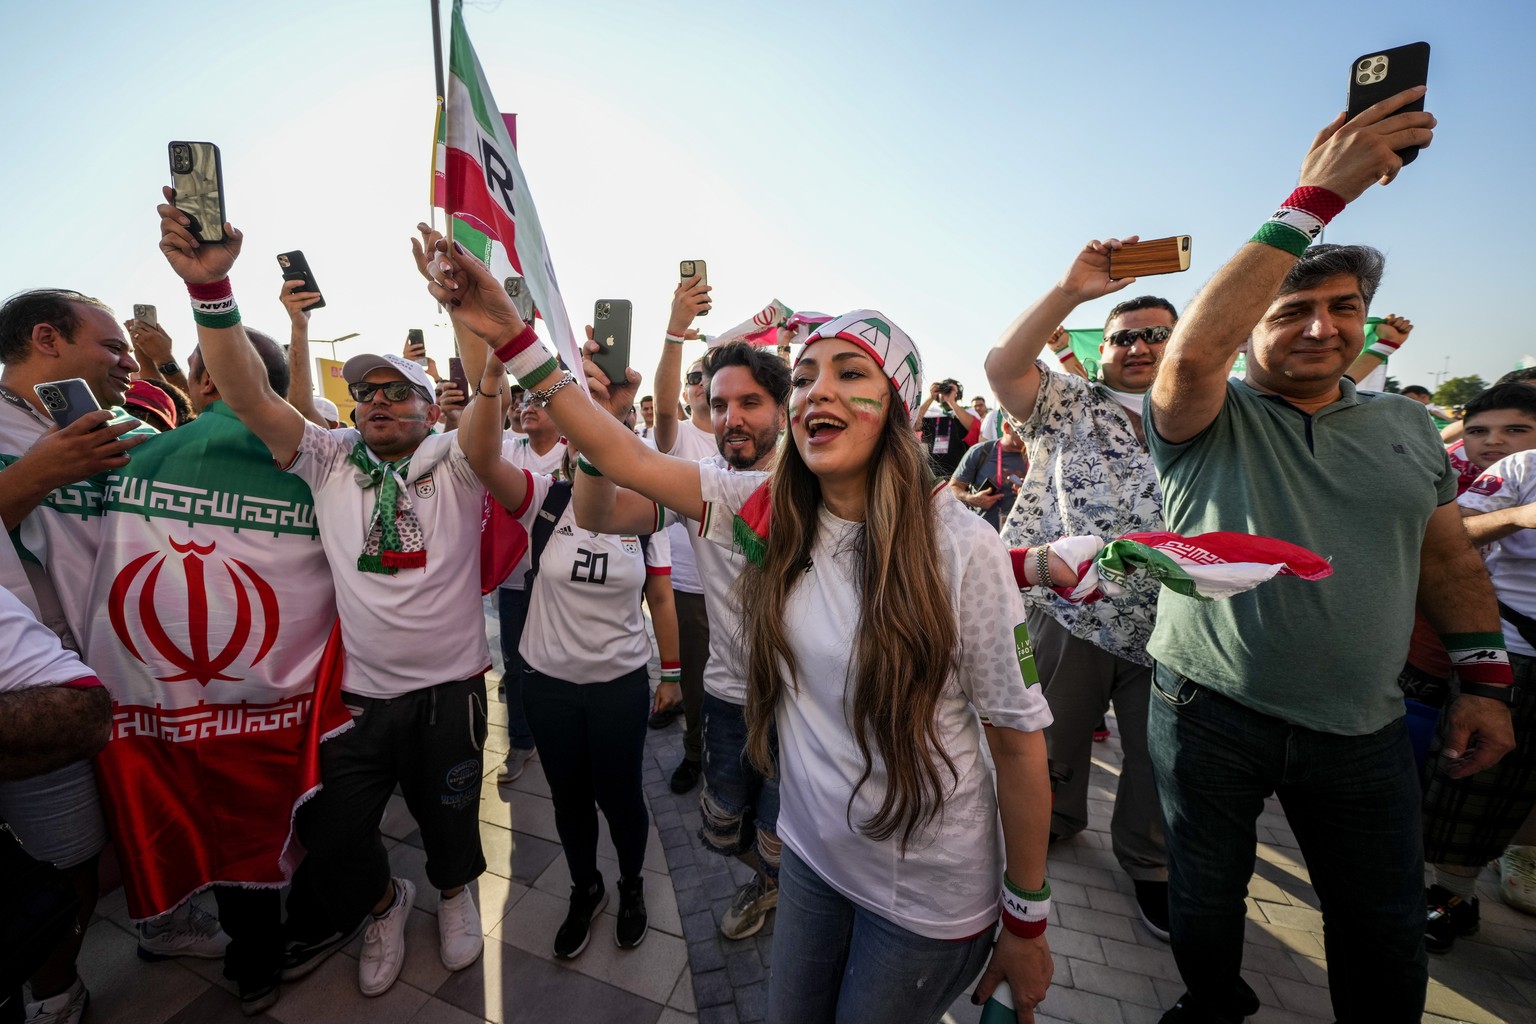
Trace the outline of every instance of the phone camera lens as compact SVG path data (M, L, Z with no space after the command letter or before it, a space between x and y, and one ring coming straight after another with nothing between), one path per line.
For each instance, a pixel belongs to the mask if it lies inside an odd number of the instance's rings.
M1357 82L1360 84L1368 84L1372 81L1369 71L1364 71L1357 75Z
M1359 67L1361 71L1367 71L1371 69L1373 58L1366 58L1360 62Z
M596 311L596 315L598 319L607 319L611 312L611 303L604 302L598 304ZM609 343L611 344L611 338Z

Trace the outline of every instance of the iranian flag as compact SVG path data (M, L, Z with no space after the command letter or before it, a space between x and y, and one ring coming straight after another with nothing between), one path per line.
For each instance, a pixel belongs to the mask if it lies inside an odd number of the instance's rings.
M834 318L824 313L809 311L795 312L776 297L748 319L716 336L707 337L708 346L712 348L736 341L744 341L750 344L765 346L776 345L780 326L793 331L792 343L802 344L816 326L830 321Z
M439 111L434 169L433 203L451 219L451 238L485 263L497 279L522 276L566 366L579 369L582 355L560 292L544 234L515 147L515 115L501 115L464 26L461 0L455 0L452 9L448 74L445 86L444 109ZM585 377L578 372L577 379L585 388Z

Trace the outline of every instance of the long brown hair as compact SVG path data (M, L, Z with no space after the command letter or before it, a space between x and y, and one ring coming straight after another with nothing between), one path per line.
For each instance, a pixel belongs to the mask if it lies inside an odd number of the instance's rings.
M935 713L959 640L949 584L941 570L937 541L938 526L930 497L933 479L926 455L912 434L894 387L888 395L886 425L872 456L866 492L866 514L857 552L863 596L853 654L851 727L865 766L847 805L871 777L877 756L888 778L878 809L866 820L849 825L881 842L899 833L903 852L915 833L939 813L947 788L939 766L957 781L956 767L939 742ZM785 632L784 611L794 585L803 577L816 536L822 489L786 431L782 438L770 486L771 520L762 567L749 567L737 583L743 607L748 671L747 752L757 769L770 774L775 766L769 735L782 687L794 683L781 677L781 662L792 678L800 674Z

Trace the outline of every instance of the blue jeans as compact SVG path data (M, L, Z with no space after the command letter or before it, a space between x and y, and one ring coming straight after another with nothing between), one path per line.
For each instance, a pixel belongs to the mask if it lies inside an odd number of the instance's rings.
M858 906L830 887L787 847L783 851L766 1019L771 1024L931 1024L938 1021L984 967L993 944L991 928L969 940L945 940L920 936Z
M778 810L778 778L761 775L746 757L747 730L743 708L706 692L703 697L703 790L700 797L703 826L700 833L707 849L731 857L755 850L764 873L771 879L777 877L779 860L776 826Z
M1333 1012L1340 1024L1420 1021L1427 988L1420 797L1406 725L1402 718L1373 735L1349 736L1315 732L1253 710L1158 665L1153 681L1147 734L1160 797L1169 856L1170 926L1174 956L1193 1002L1206 1013L1240 1019L1235 999L1244 939L1246 886L1256 863L1256 823L1267 795L1278 794L1321 901Z
M499 636L504 668L499 696L507 705L507 725L511 749L530 750L535 748L535 741L523 707L522 694L523 671L526 667L519 652L519 646L527 615L529 596L526 590L499 588L496 593L499 624Z

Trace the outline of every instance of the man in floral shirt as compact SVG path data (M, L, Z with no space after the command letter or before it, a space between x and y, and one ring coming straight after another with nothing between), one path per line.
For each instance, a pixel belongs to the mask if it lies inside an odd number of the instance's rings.
M1109 278L1109 255L1122 241L1088 242L1063 277L1012 324L986 359L990 385L1024 441L1029 468L1001 535L1010 547L1032 546L1070 535L1090 534L1109 539L1128 532L1163 529L1162 497L1144 439L1141 416L1143 395L1151 384L1177 313L1167 300L1147 295L1115 305L1106 321L1098 381L1048 369L1039 357L1047 344L1066 335L1059 325L1082 303L1116 292L1135 280ZM1081 832L1088 824L1087 802L1093 731L1113 701L1125 754L1110 831L1116 859L1134 882L1141 919L1155 936L1167 941L1167 870L1157 795L1145 740L1152 660L1145 650L1152 628L1157 588L1141 585L1121 598L1074 606L1043 587L1024 591L1035 655L1055 722L1046 730L1050 757L1071 767L1072 776L1057 788L1052 821L1052 840Z

